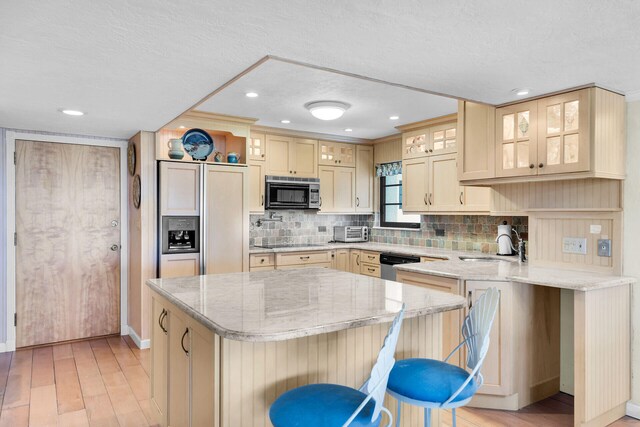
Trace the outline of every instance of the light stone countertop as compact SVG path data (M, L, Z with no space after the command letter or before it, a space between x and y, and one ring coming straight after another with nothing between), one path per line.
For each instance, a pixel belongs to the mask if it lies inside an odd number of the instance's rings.
M573 270L531 266L525 263L520 265L517 261L473 262L458 260L449 260L451 261L405 264L394 267L398 270L466 280L495 281L508 281L520 283L553 287L578 291L588 291L631 284L637 281L633 278L580 270Z
M147 285L215 333L227 339L258 342L286 340L391 321L403 303L407 304L405 317L409 318L463 308L465 304L464 297L391 281L324 268L307 269L277 270L148 280Z
M368 250L382 252L438 258L442 257L443 261L397 265L395 269L464 280L507 281L568 289L578 291L586 291L631 284L637 282L634 278L587 271L532 266L527 263L522 264L518 263L517 257L506 257L476 252L457 251L444 249L366 242L360 243L336 243L316 246L279 248L275 249L251 248L250 253L271 253L339 249L343 248ZM459 256L487 258L494 258L497 262L473 262L460 260Z

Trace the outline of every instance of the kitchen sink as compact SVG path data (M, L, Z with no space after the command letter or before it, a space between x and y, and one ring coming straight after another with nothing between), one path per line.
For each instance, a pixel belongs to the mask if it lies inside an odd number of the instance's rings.
M496 262L501 261L495 258L485 257L463 256L462 256L458 258L463 261L474 262Z

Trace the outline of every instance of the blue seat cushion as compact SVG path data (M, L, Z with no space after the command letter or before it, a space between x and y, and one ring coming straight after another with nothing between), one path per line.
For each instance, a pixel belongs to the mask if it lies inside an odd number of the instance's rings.
M470 374L462 368L441 361L429 359L404 359L396 362L388 380L387 389L402 396L422 402L443 403L464 383ZM476 380L472 379L452 402L462 401L474 395L477 389Z
M313 426L324 427L341 427L365 399L367 395L357 390L345 386L330 384L312 384L296 388L283 393L272 405L269 412L270 420L275 427L309 427ZM381 415L372 423L371 419L375 404L372 398L349 426L360 427L379 426L381 419Z

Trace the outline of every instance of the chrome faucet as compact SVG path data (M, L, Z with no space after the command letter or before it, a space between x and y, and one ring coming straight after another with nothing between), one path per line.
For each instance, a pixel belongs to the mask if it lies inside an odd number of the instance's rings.
M527 258L526 257L526 253L525 242L515 228L512 228L512 232L514 232L518 240L518 248L516 252L517 252L519 260L520 263L526 262Z

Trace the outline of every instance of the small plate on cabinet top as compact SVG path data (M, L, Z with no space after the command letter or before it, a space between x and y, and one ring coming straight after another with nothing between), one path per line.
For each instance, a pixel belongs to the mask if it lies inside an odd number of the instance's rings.
M205 161L209 155L213 152L215 148L213 140L207 132L203 130L194 128L189 130L183 135L182 140L183 146L186 152L195 160Z

